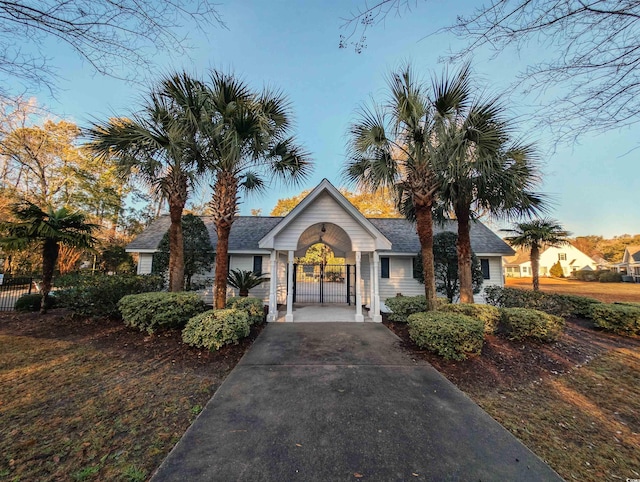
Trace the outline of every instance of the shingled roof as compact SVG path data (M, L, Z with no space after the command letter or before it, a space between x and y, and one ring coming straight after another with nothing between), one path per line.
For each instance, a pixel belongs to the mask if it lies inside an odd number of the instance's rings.
M630 245L626 247L626 248L628 252L631 259L635 262L640 262L640 245Z
M232 227L229 242L229 252L260 252L258 242L281 221L283 217L238 216ZM413 224L405 219L391 218L369 218L370 222L385 236L391 241L392 245L391 253L417 253L420 249L420 244ZM508 256L514 254L514 250L482 223L472 222L470 234L473 251L478 254L494 254ZM170 221L168 214L158 218L127 246L127 252L151 252L156 250L162 238L169 228ZM213 218L209 216L201 216L208 230L213 248L217 243L217 236ZM434 232L451 231L456 232L458 224L454 221L448 221L443 225L434 225Z

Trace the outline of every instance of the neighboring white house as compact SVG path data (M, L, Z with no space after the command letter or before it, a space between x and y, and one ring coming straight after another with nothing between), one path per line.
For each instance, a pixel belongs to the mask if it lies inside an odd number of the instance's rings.
M271 280L250 291L251 296L262 298L269 306L269 322L278 318L277 305L286 305L286 321L294 321L294 304L305 303L340 304L353 307L354 321L364 321L363 305L370 307L368 317L374 321L381 321L380 308L382 302L400 293L407 296L424 294L424 286L414 278L414 262L420 246L414 225L405 219L366 219L326 178L285 217L238 216L233 225L229 241L230 269L251 270L264 273ZM482 223L474 222L470 231L472 248L481 263L486 285L503 285L502 258L515 252L502 240ZM161 216L127 246L127 251L139 254L138 274L151 273L153 255L170 224L168 216ZM304 256L309 247L319 242L328 245L337 257L345 258L345 264L338 266L308 266L295 264L295 258ZM214 249L218 240L212 217L203 216L203 220L208 230ZM456 221L449 221L443 226L435 226L435 232L457 230ZM212 302L211 289L204 301Z
M559 261L565 276L570 276L577 271L584 270L596 270L598 267L598 263L571 244L558 247L551 247L544 249L540 255L539 268L539 276L548 276L552 266ZM510 277L528 277L532 276L530 253L528 250L518 250L514 256L505 257L504 261L505 271L505 276Z
M622 262L617 265L617 271L624 275L632 276L636 283L640 283L640 245L626 246Z

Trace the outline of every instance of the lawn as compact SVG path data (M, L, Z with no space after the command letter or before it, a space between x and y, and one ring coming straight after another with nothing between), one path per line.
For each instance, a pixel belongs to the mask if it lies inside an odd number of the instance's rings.
M552 293L577 295L591 297L606 302L640 302L640 283L611 283L589 282L567 279L540 277L540 290L546 292ZM532 278L506 278L506 287L512 287L532 289Z
M73 319L55 309L50 315L0 313L0 480L115 480L132 481L148 479L216 390L250 344L250 339L237 346L231 346L213 354L182 345L178 331L152 336L125 328L121 322L103 320L97 321Z

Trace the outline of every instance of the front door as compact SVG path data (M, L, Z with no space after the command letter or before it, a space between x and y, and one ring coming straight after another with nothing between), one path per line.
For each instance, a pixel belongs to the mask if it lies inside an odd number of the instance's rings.
M294 264L293 303L335 303L351 305L355 300L355 266L343 264L338 265L318 264Z

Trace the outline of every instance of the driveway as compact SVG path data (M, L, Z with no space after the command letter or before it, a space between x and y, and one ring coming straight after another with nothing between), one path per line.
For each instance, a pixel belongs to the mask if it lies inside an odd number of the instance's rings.
M399 344L399 339L382 324L326 323L269 324L154 475L153 481L328 481L511 480L561 480L552 470L427 363L412 360Z

